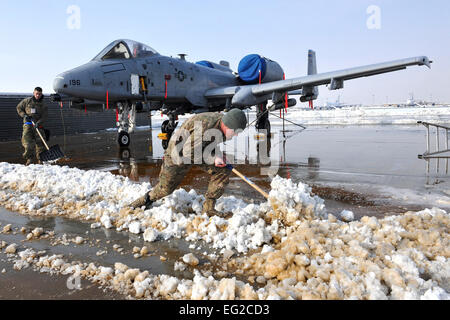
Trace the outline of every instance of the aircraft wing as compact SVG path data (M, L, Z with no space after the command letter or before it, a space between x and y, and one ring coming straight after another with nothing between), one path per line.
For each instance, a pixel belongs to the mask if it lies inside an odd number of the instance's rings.
M222 98L228 98L232 97L243 88L251 88L251 90L245 90L247 94L251 94L254 98L275 93L289 92L301 89L305 87L310 87L330 84L329 90L335 90L343 88L344 81L358 78L371 76L401 70L406 69L407 67L416 65L420 66L425 65L430 68L432 62L425 56L421 56L388 62L358 67L331 72L312 75L296 78L254 85L250 85L227 87L222 87L210 89L205 92L205 98L209 99Z

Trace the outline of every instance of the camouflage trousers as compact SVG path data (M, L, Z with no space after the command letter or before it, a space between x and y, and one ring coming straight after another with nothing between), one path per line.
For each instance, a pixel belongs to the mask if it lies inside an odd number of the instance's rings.
M171 161L166 158L163 163L159 178L159 183L153 188L149 194L152 201L156 201L169 195L177 188L193 165L175 165L171 163ZM228 168L220 168L213 165L205 165L196 165L211 176L207 192L205 195L206 199L211 199L216 200L222 196L228 183L231 172Z
M44 145L36 130L32 125L28 125L24 124L23 129L22 140L22 144L25 150L23 156L24 159L28 160L34 158L34 154L36 157L39 161L39 154L46 150Z

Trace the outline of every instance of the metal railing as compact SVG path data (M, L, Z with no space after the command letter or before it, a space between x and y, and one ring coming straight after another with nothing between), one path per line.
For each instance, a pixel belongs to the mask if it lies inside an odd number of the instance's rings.
M427 144L427 148L424 154L417 156L421 159L446 159L450 158L450 154L448 155L442 155L445 153L450 152L449 145L449 135L450 127L445 126L421 121L418 121L418 124L421 124L425 126L427 130L427 139L426 137ZM436 138L435 151L431 151L431 136L434 132L436 134ZM445 149L441 150L441 146L440 141L441 132L445 135L444 145ZM433 132L429 127L437 129Z
M430 186L438 184L442 182L439 178L442 174L448 175L449 171L449 162L450 156L449 141L449 135L450 127L445 126L421 121L417 123L425 126L427 130L426 140L427 146L426 152L418 157L426 161L426 170L427 178L426 185ZM434 181L431 181L430 170L431 162L435 162L436 170L434 178L433 177ZM435 141L435 147L433 152L432 150L432 135L436 134ZM445 162L443 169L440 165L441 160ZM444 142L442 147L442 143L441 145L442 136L445 138ZM449 154L443 155L448 152Z

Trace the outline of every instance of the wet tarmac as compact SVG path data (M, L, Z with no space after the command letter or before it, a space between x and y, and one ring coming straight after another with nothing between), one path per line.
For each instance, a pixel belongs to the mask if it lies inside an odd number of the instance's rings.
M412 210L416 211L435 206L450 210L450 181L446 164L442 159L438 170L436 163L430 163L431 169L427 173L427 163L416 156L426 149L425 130L419 126L321 127L313 127L303 130L295 126L289 126L284 139L282 133L274 133L270 141L270 154L265 158L265 140L255 140L254 130L227 144L226 149L229 160L235 157L236 168L265 190L269 191L271 179L267 172L312 185L313 193L324 199L329 213L337 214L344 210L354 211L356 219L365 215L381 217L391 214L397 214ZM192 243L176 239L165 242L144 243L143 239L128 233L102 229L90 229L90 224L59 218L36 218L21 216L0 208L0 225L12 224L16 234L0 234L0 240L40 250L45 250L50 254L63 254L73 260L98 263L103 266L111 266L118 262L156 274L164 273L191 279L193 273L188 270L181 273L174 271L173 264L185 254L193 251L206 264L211 263L202 258L202 253L211 251L206 244L197 242L195 250L188 248ZM117 133L112 131L53 138L49 145L59 144L68 158L58 164L77 168L102 170L129 177L132 181L157 183L164 150L157 138L158 129L139 128L132 136L132 144L127 148L119 148L116 143ZM75 292L67 288L66 277L44 275L30 270L14 271L5 254L0 253L0 271L6 268L6 273L0 275L0 299L122 299L127 298L87 283L82 285L83 290ZM30 230L38 226L55 233L55 238L81 236L89 240L83 246L52 244L50 239L24 243L25 236L17 231L24 227ZM233 195L249 202L265 201L261 195L237 177L232 177L225 195ZM202 193L207 190L208 176L194 166L179 186L188 190L193 188ZM21 158L22 147L19 141L0 143L0 161L15 163L25 163ZM149 247L151 255L137 259L133 257L132 248L145 246ZM124 250L120 253L113 249L113 244L119 244ZM279 132L283 128L274 126L272 131ZM107 251L101 255L96 255L100 251Z

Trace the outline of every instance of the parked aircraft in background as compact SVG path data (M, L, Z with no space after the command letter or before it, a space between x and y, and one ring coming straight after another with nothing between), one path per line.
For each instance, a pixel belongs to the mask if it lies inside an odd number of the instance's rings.
M354 104L344 103L340 101L341 97L340 94L335 102L329 102L328 99L324 105L316 107L317 110L331 110L345 108L356 107L360 107L363 105L359 104Z

